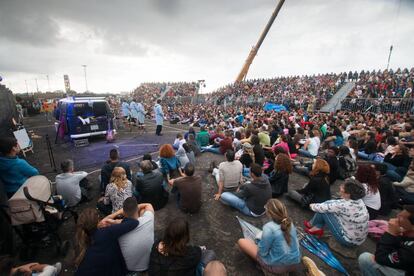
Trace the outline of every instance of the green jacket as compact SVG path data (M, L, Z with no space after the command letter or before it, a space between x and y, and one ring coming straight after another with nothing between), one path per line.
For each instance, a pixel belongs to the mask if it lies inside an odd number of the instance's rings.
M196 141L200 147L204 147L209 145L210 137L208 132L206 131L200 131L196 136Z

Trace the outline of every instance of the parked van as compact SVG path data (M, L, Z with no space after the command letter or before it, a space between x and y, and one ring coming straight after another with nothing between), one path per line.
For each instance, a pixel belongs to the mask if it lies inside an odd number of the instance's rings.
M69 135L71 139L76 139L99 135L106 135L108 131L113 129L113 124L112 120L113 116L108 103L104 97L69 97L64 99L59 100L55 114L56 119L59 121L57 129L58 132L63 131L65 135Z

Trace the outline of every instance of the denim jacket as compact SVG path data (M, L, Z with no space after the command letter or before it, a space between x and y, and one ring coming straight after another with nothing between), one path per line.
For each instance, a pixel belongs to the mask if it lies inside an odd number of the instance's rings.
M300 263L301 259L301 254L295 226L292 224L290 232L291 241L289 246L284 237L283 232L278 224L272 221L270 221L263 226L263 231L261 239L258 243L258 253L261 259L268 265L272 266L289 265L296 264Z

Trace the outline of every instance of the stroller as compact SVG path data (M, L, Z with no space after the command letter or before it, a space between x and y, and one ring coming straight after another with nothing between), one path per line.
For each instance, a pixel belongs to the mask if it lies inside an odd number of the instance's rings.
M33 257L38 249L43 248L54 247L56 256L65 256L69 248L69 241L62 241L58 234L59 227L69 218L73 217L76 223L77 217L77 213L67 208L61 196L53 196L51 184L49 180L44 176L38 175L28 179L8 201L9 206L8 211L10 222L17 234L22 239L22 246L20 249L20 257L23 259L29 259Z

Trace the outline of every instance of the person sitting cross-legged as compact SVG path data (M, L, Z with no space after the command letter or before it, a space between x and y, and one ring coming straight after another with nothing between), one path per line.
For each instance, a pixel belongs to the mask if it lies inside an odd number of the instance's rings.
M230 192L226 192L222 193L220 198L222 203L229 205L237 209L245 215L257 217L262 216L265 212L264 206L269 199L272 198L272 190L269 182L266 176L262 175L262 167L254 162L251 166L250 174L252 179L251 183L245 184L239 187L239 189L234 193Z
M225 154L227 161L223 162L219 164L219 168L214 168L211 174L215 177L218 188L218 192L215 196L215 199L218 200L223 192L236 191L241 183L243 182L243 166L239 160L235 160L235 154L233 150L227 150Z
M297 236L296 229L291 219L288 214L286 206L282 202L277 199L271 199L265 204L266 214L271 220L263 226L263 230L260 237L256 237L256 242L250 239L244 238L238 240L238 245L240 249L259 264L263 271L266 271L270 273L280 274L301 269L301 256L299 242Z
M169 180L169 185L173 187L171 192L177 194L177 203L179 207L183 212L194 213L198 212L200 208L202 203L201 198L202 185L200 176L194 175L195 168L193 164L189 163L184 167L184 176L176 179Z
M61 195L66 202L67 206L71 207L75 206L83 200L86 201L88 200L87 185L87 178L88 173L83 171L74 172L74 165L73 160L67 159L61 163L61 168L64 173L56 175L56 186L57 194Z
M118 224L123 221L117 217L124 217L124 220L137 220L139 223L137 227L131 231L121 236L118 240L127 268L131 272L142 272L148 269L151 250L154 242L154 210L151 204L148 203L138 204L134 197L129 197L124 201L122 209L104 218L98 225L99 228L107 227L111 225Z
M134 193L139 203L151 203L155 210L158 210L164 207L168 201L169 194L163 187L164 178L162 174L159 170L154 170L151 161L147 160L140 161L140 166L142 173L138 173L136 178L136 182L135 186Z

